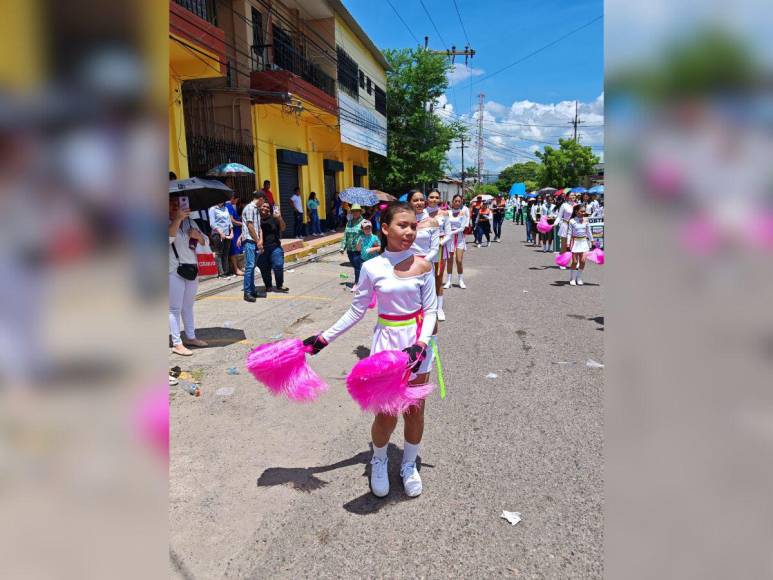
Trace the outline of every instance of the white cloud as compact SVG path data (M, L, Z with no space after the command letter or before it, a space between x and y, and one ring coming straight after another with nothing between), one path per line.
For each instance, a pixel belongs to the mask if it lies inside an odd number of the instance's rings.
M466 66L455 62L451 71L449 71L447 75L449 83L452 86L468 79L474 76L480 76L484 74L485 70Z
M490 101L484 103L483 117L484 135L484 173L495 173L513 163L534 160L534 151L540 151L549 144L557 148L559 138L573 138L572 120L575 114L575 101L563 101L552 103L544 103L522 100L507 104ZM578 115L582 122L579 126L578 135L581 143L593 146L594 153L603 159L604 117L604 96L603 91L594 101L578 103ZM460 119L470 127L470 146L465 148L465 165L469 167L475 164L477 157L477 105L470 111L458 115L449 103L444 109L437 110L440 116L449 119ZM449 161L457 172L461 166L460 151L454 147L449 153ZM445 94L441 100L447 104Z

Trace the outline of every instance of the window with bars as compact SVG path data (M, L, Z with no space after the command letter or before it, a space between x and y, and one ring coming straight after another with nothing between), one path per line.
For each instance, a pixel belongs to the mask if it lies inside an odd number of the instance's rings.
M372 83L370 78L368 76L367 81L367 92L370 96L372 93Z
M386 93L381 88L374 84L375 100L375 110L385 116L387 115L387 110Z
M337 63L338 81L339 85L343 91L356 99L358 98L358 88L359 68L356 62L339 46L337 49Z
M361 89L365 89L365 77L364 73L361 69L359 72L359 86Z

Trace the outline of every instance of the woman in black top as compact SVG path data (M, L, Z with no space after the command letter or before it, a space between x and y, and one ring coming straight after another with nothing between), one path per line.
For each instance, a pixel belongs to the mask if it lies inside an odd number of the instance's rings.
M278 211L278 205L272 215L271 206L267 203L263 203L260 208L260 224L263 241L263 250L257 258L257 264L267 292L275 291L285 293L290 290L283 285L284 254L281 244L280 236L285 227L285 223ZM273 270L276 283L276 287L272 287L271 271Z

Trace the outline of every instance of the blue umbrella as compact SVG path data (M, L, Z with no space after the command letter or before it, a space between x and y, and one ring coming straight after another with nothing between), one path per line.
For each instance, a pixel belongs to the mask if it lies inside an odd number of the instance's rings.
M598 185L589 189L588 192L592 194L604 194L604 186L602 185Z
M407 193L400 196L399 201L402 202L407 202L408 195Z
M537 193L535 192L528 192L530 193L525 193L524 196L529 198L533 198L537 197Z
M221 164L209 170L206 175L214 177L222 177L251 174L254 174L254 171L248 167L242 164L233 162L228 162L230 163Z
M378 197L373 191L360 187L351 187L340 192L339 197L342 201L351 204L358 204L362 206L375 206L378 202Z
M586 193L587 191L587 189L583 187L574 187L576 188L572 188L571 191L573 193Z
M522 196L526 194L526 190L525 183L522 182L518 183L514 183L511 187L509 193L509 197L518 196Z

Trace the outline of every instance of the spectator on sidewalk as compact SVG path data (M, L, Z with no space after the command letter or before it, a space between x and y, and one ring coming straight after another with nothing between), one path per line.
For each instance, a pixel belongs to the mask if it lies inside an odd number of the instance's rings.
M364 220L360 223L362 232L356 247L360 254L361 259L363 263L379 255L380 248L380 242L378 237L373 232L373 225L369 220Z
M230 202L225 203L230 215L233 234L230 246L229 258L231 266L231 272L237 276L243 276L244 272L239 267L238 256L242 254L242 241L241 237L242 231L242 225L239 206L240 202L237 194L233 192Z
M259 191L272 207L272 211L275 204L275 199L273 194L270 188L270 181L266 179L263 183L263 188Z
M266 293L258 293L255 286L254 279L257 254L262 251L263 247L261 234L260 219L258 204L259 201L265 199L262 191L255 191L253 201L246 205L242 213L242 223L243 229L242 234L245 259L245 267L243 288L244 294L244 300L250 302L255 302L257 297L265 297Z
M502 234L502 225L504 220L506 208L506 204L501 194L496 196L496 197L491 206L493 217L494 242L499 242Z
M319 210L320 203L316 196L316 192L311 192L309 195L309 199L307 203L307 207L309 211L309 216L311 227L311 234L315 236L323 236L318 210Z
M299 187L296 187L290 200L293 206L294 220L294 236L298 239L302 239L304 235L304 225L303 220L304 216L303 205Z
M230 244L233 237L233 230L231 220L231 215L227 207L225 201L223 203L210 207L208 211L209 221L211 228L210 240L218 271L218 277L226 277L229 273L229 267L228 260L230 249Z
M355 279L352 291L354 291L359 280L360 272L362 261L359 253L357 250L357 244L361 235L362 211L360 204L353 204L350 208L350 216L344 231L344 236L341 244L340 251L342 253L346 252L349 260L354 269Z
M169 324L173 353L183 356L189 356L194 353L187 346L205 347L209 345L204 341L196 338L193 306L198 286L198 264L195 249L198 244L206 245L207 239L190 217L190 211L180 209L178 197L169 197L169 224L168 228L169 248ZM182 315L186 340L181 339L180 326L180 316Z
M281 233L286 226L277 208L272 211L270 204L264 202L260 208L260 225L263 243L263 250L257 258L257 264L267 292L275 292L286 293L290 290L283 285L284 254L281 244ZM272 287L272 269L274 274L276 285Z

